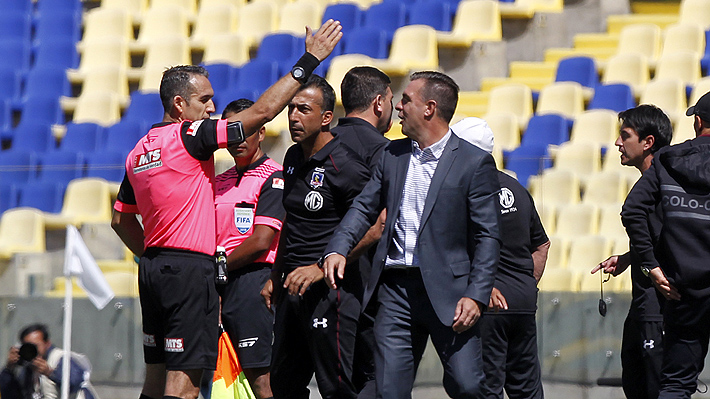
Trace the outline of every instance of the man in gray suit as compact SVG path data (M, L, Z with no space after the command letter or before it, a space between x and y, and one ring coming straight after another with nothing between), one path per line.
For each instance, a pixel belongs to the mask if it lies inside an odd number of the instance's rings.
M376 381L378 397L390 399L410 398L418 364L430 336L444 367L443 387L451 398L474 398L479 396L482 378L480 331L476 323L489 301L499 257L499 217L496 204L500 188L493 158L485 152L452 134L448 127L458 100L458 86L450 77L438 72L418 72L413 74L400 102L396 106L406 139L394 141L386 147L372 178L354 202L328 244L322 262L329 285L334 288L343 277L346 265L345 257L375 221L383 208L388 209L385 227L374 258L371 277L365 289L363 309L374 296L379 306L375 322L376 356Z

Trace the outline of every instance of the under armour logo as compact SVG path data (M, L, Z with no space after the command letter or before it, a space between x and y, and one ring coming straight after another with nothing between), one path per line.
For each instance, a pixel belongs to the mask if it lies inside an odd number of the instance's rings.
M655 348L655 341L653 340L644 340L644 349L651 349Z
M289 166L286 173L289 174L293 174L293 173L295 169L293 166Z
M322 318L321 321L318 321L318 318L314 318L313 321L313 327L316 328L320 327L323 328L327 328L328 326L328 322L327 318Z

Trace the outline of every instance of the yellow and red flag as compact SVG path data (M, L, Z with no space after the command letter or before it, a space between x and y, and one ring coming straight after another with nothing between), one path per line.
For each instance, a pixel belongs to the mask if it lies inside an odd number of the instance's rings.
M219 348L217 364L213 379L211 394L211 399L256 399L247 380L240 364L233 346L226 332L222 331L219 340Z

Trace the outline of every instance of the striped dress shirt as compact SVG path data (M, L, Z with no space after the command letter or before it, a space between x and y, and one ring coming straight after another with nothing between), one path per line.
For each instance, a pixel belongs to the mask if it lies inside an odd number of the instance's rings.
M418 258L415 253L421 219L430 184L440 158L451 135L450 129L445 136L434 144L422 150L416 141L412 141L412 156L410 157L399 213L396 220L393 241L390 246L385 263L385 268L419 267Z

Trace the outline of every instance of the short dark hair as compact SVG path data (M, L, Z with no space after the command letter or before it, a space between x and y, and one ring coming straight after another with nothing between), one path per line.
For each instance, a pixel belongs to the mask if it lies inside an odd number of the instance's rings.
M49 337L50 338L47 325L40 323L34 323L36 324L31 324L27 326L22 329L19 335L19 340L22 342L26 336L36 331L42 332L43 337L43 341L45 342L49 341Z
M224 109L221 114L222 115L222 119L226 119L224 114L229 113L236 114L245 110L251 107L254 103L254 101L244 98L240 98L242 99L235 100L229 103Z
M377 95L385 95L391 83L390 78L383 72L376 68L369 66L356 66L349 70L345 75L341 83L341 93L343 106L346 114L356 111L363 111L370 105Z
M438 113L440 118L449 123L453 117L457 104L458 99L459 87L452 78L440 72L433 71L414 72L410 77L411 81L422 79L427 80L421 93L424 101L434 100L437 104Z
M312 74L305 83L302 84L298 91L299 92L312 87L319 89L322 94L322 101L321 108L323 112L328 111L333 111L335 104L335 94L334 90L330 84L322 77L318 75Z
M654 153L661 148L670 144L672 137L672 127L671 122L667 115L659 108L654 105L648 104L644 104L633 108L623 111L618 114L622 129L627 127L633 129L637 134L640 140L652 135L655 140L650 152Z
M169 113L172 107L172 100L177 95L188 101L195 89L193 85L190 81L194 75L200 75L209 78L209 73L203 66L187 65L181 65L170 68L163 72L160 87L160 97L165 112Z

